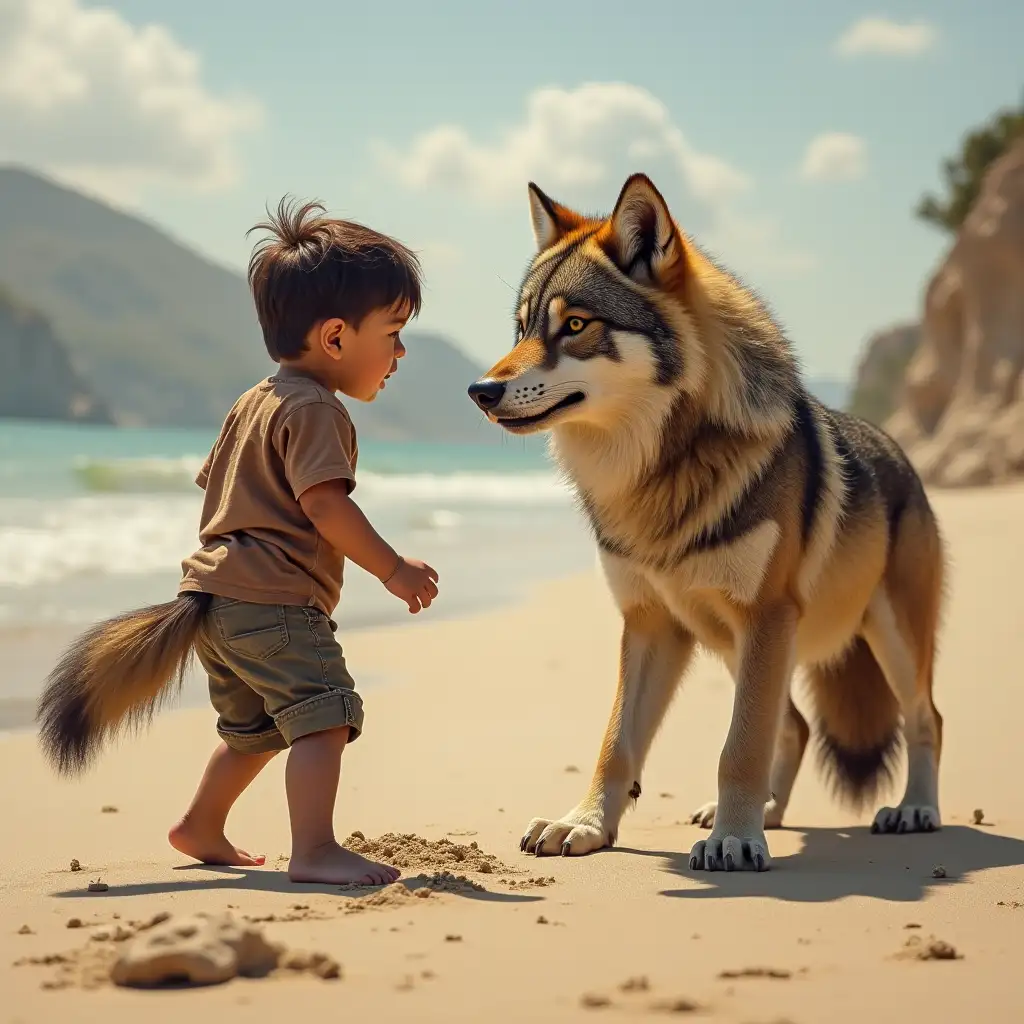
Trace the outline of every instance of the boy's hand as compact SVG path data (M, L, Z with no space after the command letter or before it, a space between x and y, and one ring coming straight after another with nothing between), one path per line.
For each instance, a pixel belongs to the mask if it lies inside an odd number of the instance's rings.
M388 591L408 604L410 612L414 614L428 607L438 595L438 574L433 568L421 561L402 557L391 576L382 581Z

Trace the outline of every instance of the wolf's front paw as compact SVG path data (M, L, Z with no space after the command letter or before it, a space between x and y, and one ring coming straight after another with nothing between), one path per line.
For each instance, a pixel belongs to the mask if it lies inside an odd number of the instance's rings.
M556 821L543 818L533 818L520 842L520 850L540 856L545 855L579 856L612 845L615 837L606 829L600 812L575 809Z
M904 804L897 807L883 807L877 812L871 827L872 833L894 833L931 832L941 829L941 819L937 806Z
M716 829L707 840L699 840L691 849L689 864L690 870L725 871L744 870L764 871L769 869L771 862L766 839L762 830L747 829L743 830ZM746 833L741 838L730 831L742 831Z

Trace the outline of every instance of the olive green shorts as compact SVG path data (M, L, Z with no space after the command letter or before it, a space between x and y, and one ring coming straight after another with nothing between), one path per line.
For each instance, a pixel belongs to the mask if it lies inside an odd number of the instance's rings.
M324 613L313 607L248 603L215 595L196 641L196 652L209 677L210 699L219 716L216 731L229 746L241 752L258 753L287 749L297 738L345 726L350 727L350 743L363 731L363 706L334 633L337 627Z

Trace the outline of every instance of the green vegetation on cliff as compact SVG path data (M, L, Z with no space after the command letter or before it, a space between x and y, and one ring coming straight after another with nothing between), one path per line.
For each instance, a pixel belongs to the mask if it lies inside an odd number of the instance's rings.
M947 193L941 200L929 194L923 197L915 211L917 216L952 233L957 232L978 196L985 173L993 162L1009 150L1014 141L1024 135L1024 100L1019 108L1006 108L999 111L983 125L967 133L961 143L960 152L953 158L944 161L943 170Z

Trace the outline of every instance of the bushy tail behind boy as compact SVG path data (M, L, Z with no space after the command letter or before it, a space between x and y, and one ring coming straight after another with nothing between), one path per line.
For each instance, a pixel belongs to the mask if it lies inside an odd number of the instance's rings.
M48 678L37 708L41 743L48 758L60 775L76 775L88 767L105 742L118 734L148 724L156 712L180 690L193 659L195 639L212 599L207 593L184 593L174 600L128 612L94 625L66 650Z

